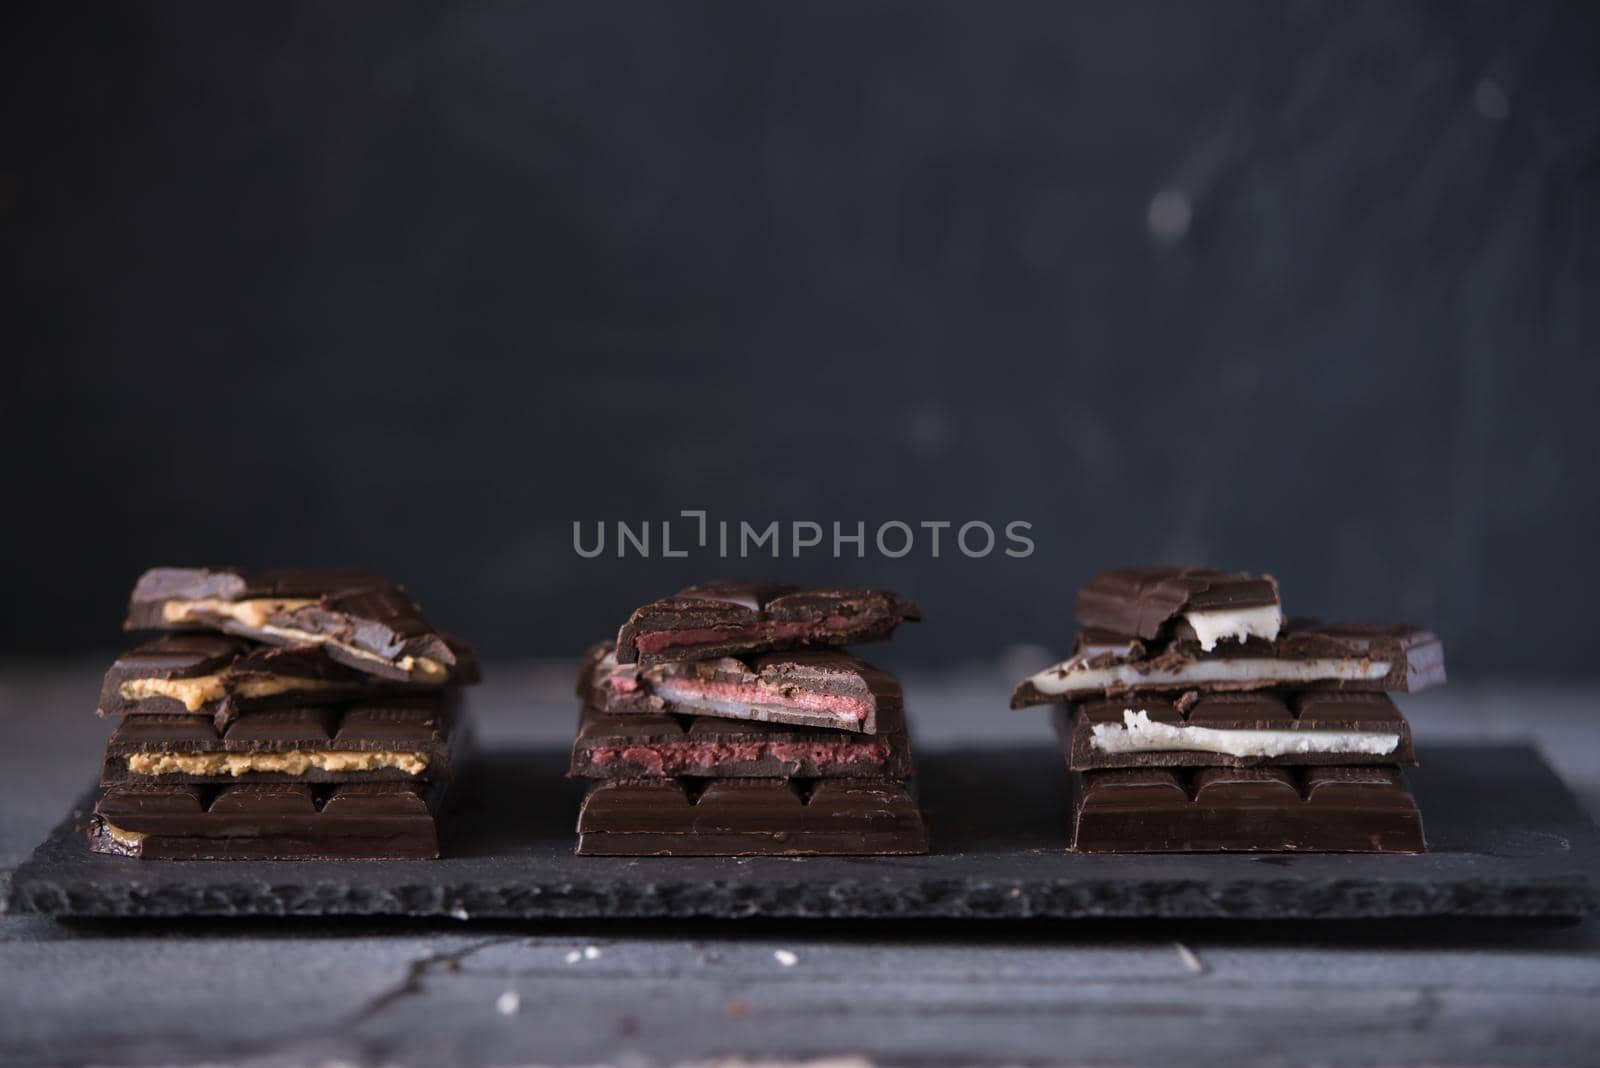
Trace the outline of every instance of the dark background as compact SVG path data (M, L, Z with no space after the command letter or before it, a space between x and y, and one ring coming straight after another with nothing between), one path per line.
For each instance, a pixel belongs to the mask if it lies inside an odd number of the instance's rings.
M146 564L217 561L370 565L403 580L438 621L500 655L569 655L617 624L633 604L703 576L756 573L893 586L922 600L928 619L897 642L899 659L955 659L1025 642L1064 646L1071 590L1097 568L1130 561L1185 560L1274 571L1293 611L1417 620L1444 634L1456 676L1594 668L1597 293L1600 287L1600 21L1592 4L1204 3L851 3L37 5L5 35L6 144L0 160L6 272L4 648L12 654L111 647L127 587ZM667 519L696 506L730 521L1029 520L1038 549L1031 558L753 561L577 559L572 521Z

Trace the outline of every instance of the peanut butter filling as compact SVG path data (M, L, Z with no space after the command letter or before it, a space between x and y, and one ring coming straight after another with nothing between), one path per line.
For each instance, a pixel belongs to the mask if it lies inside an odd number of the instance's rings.
M142 775L182 774L211 775L227 774L235 777L252 772L299 775L311 770L339 773L367 772L395 767L411 775L420 775L428 767L428 756L422 753L384 750L375 751L290 750L281 752L256 751L194 753L157 752L132 754L126 758L129 772Z
M262 598L233 601L211 598L204 598L188 601L170 601L163 605L163 617L168 623L191 622L197 613L233 619L250 627L266 627L270 616L284 614L317 602L311 599Z
M444 680L448 675L448 667L432 658L407 655L395 661L346 643L339 642L330 636L268 622L269 618L294 611L317 602L312 599L261 598L233 601L211 598L203 598L187 601L168 601L162 607L163 619L170 623L191 622L198 616L220 617L233 620L267 635L282 638L296 644L333 644L355 657L379 663L392 663L410 675L419 675L428 680Z
M202 676L169 679L147 678L127 680L119 687L119 694L126 700L139 700L163 696L180 701L188 712L199 711L206 703L223 699L230 693L226 672ZM317 679L291 676L248 677L233 684L230 691L240 697L251 698L276 696L284 693L357 689L354 685Z
M100 822L106 836L126 848L137 849L142 843L146 835L142 832L129 831L121 828L101 817Z

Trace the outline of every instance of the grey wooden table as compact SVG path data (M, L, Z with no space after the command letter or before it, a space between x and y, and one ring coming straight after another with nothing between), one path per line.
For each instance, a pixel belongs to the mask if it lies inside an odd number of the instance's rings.
M6 915L0 918L0 1064L639 1064L842 1058L890 1063L1253 1064L1561 1064L1600 1060L1600 923L1565 926L1410 921L1336 925L1119 922L938 924L655 923L507 926L258 921L155 925L68 925ZM0 670L0 867L10 871L95 774L108 725L91 714L101 664ZM1421 741L1533 738L1589 809L1600 812L1600 739L1589 687L1454 686L1405 701ZM907 676L908 704L923 745L1054 744L1042 712L1005 710L1010 681L1026 664ZM485 746L559 744L571 736L570 664L493 664L474 706Z

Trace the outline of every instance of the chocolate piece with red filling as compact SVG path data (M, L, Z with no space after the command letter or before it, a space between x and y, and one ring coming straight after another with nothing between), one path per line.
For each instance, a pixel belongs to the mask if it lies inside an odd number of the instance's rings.
M888 590L860 588L802 588L774 583L721 582L685 588L673 596L639 607L619 630L615 655L619 664L657 664L817 646L830 647L889 638L901 622L920 620L920 610L915 604Z
M900 707L885 708L876 734L868 736L821 729L647 712L609 713L590 706L582 711L568 775L591 778L645 778L675 776L734 778L767 777L833 778L905 778L911 774L911 758Z
M901 690L896 678L841 650L821 649L665 663L649 666L617 663L609 642L592 648L579 681L579 697L612 713L666 713L789 724L871 734L880 729L889 713L898 718L902 708Z

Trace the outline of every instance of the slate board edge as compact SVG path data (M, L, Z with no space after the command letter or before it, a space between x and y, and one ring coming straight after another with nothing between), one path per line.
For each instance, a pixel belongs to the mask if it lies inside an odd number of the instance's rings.
M647 883L620 888L614 883L460 889L419 884L375 893L347 883L273 885L251 880L199 887L171 885L148 891L126 884L76 890L31 873L25 864L12 881L11 911L67 918L166 918L384 916L439 919L736 918L850 919L1167 918L1342 920L1362 918L1445 917L1579 919L1597 910L1592 883L1582 878L1513 885L1474 882L1378 885L1364 880L1292 883L1140 882L1139 894L1130 895L1125 880L1032 882L975 887L935 882L874 888L870 883L774 884L759 888L716 882Z
M85 883L51 876L51 855L84 849L78 814L66 818L12 876L9 911L65 918L178 919L182 918L376 916L446 919L722 918L865 919L908 918L992 919L1043 918L1350 919L1408 917L1457 917L1578 919L1600 910L1593 863L1570 876L1524 879L1269 878L1254 872L1258 861L1274 855L1237 855L1246 877L1223 879L1098 878L1004 879L882 877L805 879L805 861L769 861L794 868L794 878L758 882L616 876L626 860L595 858L596 880L540 880L536 869L522 879L499 878L462 885L430 881L424 873L429 862L396 862L424 868L418 883L375 886L348 878L303 882L266 876L257 862L238 880L176 881L160 877ZM927 858L872 858L855 863L898 866ZM288 878L295 865L274 865Z

